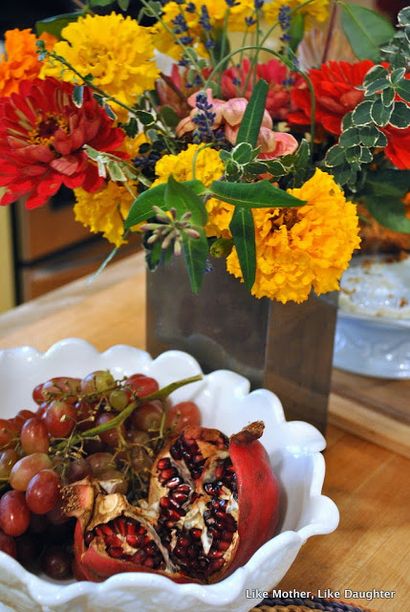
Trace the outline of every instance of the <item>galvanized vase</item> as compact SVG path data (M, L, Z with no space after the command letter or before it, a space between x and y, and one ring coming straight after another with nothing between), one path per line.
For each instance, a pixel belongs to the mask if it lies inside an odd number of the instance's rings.
M227 273L224 260L212 260L213 270L205 275L203 286L199 295L192 295L183 259L174 257L171 262L147 274L147 349L154 357L165 350L178 349L190 353L197 359L205 372L220 369L233 370L249 379L253 388L265 387L277 394L283 404L287 420L302 420L310 422L324 433L326 428L327 412L337 308L337 294L329 294L321 299L313 294L302 304L289 303L284 305L265 299L255 299L238 280Z

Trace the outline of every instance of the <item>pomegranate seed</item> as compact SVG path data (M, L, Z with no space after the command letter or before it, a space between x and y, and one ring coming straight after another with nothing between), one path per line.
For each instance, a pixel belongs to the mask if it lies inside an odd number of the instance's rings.
M218 550L223 551L227 551L231 544L231 541L227 541L223 540L225 541L220 541L217 546Z
M146 557L146 554L144 550L138 550L132 557L132 561L135 563L143 563Z
M134 535L128 535L127 534L126 539L127 544L135 548L137 547L138 539L138 537Z
M160 475L160 481L166 481L178 475L178 473L176 469L174 468L170 468L162 471Z
M194 529L196 528L192 529L191 528L191 533L192 537L197 538L195 539L200 539L202 534L202 531L199 529Z
M165 508L169 508L169 507L171 504L170 499L164 496L165 497L160 498L160 503L159 501L160 507Z
M127 532L127 528L125 523L124 521L120 519L121 520L116 521L116 526L120 534L125 537Z
M169 458L166 457L159 460L157 466L158 470L161 471L170 467L171 467L171 463Z
M121 547L119 547L109 546L107 549L107 553L112 557L117 559L123 557L123 551Z
M171 489L172 489L178 486L182 482L180 477L179 476L175 476L166 482L166 486Z
M223 551L219 550L212 550L209 552L209 556L212 558L219 558L223 557Z

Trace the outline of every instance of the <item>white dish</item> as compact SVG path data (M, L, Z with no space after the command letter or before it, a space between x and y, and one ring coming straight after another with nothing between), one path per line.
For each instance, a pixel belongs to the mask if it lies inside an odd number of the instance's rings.
M245 612L261 601L246 597L246 589L269 590L278 583L288 570L302 546L310 536L333 532L339 523L339 513L333 501L321 494L325 471L325 463L321 452L325 447L325 438L312 426L303 422L286 422L280 400L268 390L249 391L249 381L233 372L220 370L205 376L203 380L180 389L173 394L174 401L194 399L202 411L204 425L217 427L228 435L238 431L249 422L262 418L266 426L262 440L281 483L282 493L281 519L279 533L259 549L248 562L223 581L213 585L177 584L162 576L143 573L127 573L116 575L99 584L88 582L56 583L29 573L17 561L0 552L0 610L74 612L96 610L154 612L163 609L203 612L215 610ZM144 351L120 344L100 354L90 343L77 339L66 339L52 346L44 355L29 346L0 352L0 383L2 391L2 416L13 416L19 409L30 407L32 390L35 385L57 375L82 376L93 370L107 368L119 376L140 371L153 375L162 385L201 372L198 363L188 354L177 351L167 351L154 360Z
M410 379L410 258L395 262L387 261L386 256L356 256L350 267L343 276L341 283L342 290L340 294L334 353L334 366L343 370L358 374L389 379Z

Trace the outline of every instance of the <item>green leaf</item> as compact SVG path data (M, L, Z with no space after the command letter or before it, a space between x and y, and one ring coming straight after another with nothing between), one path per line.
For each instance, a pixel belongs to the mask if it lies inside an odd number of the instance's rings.
M340 166L338 165L344 164L345 160L345 149L338 145L334 145L328 150L326 155L325 162L326 166L331 167Z
M387 42L393 37L395 32L393 26L383 17L379 14L367 8L358 5L342 3L342 26L345 34L348 39L355 54L358 59L370 59L378 63L380 56L380 46Z
M410 102L410 80L404 79L403 78L397 86L396 90L397 92L400 96L402 98L408 102Z
M376 93L384 90L388 88L390 88L390 81L385 77L383 78L377 79L370 84L369 85L366 89L365 96L367 97L372 96Z
M163 210L167 210L165 202L165 196L166 182L143 192L139 195L133 203L124 224L126 230L141 223L153 215L152 207L155 205L159 207ZM188 181L183 184L189 187L195 194L199 195L205 191L205 186L199 181Z
M352 112L348 112L343 118L342 121L342 125L343 131L347 130L349 128L354 126L352 118Z
M188 272L192 291L196 294L200 291L202 284L206 268L206 263L208 255L208 242L203 228L197 228L195 229L200 233L200 238L191 238L183 233L182 244L184 257Z
M359 161L361 154L361 148L358 144L346 150L346 160L350 163L354 162L355 161Z
M117 0L118 2L119 7L124 11L127 11L129 6L130 0Z
M393 112L390 118L390 124L396 127L401 128L407 128L410 124L410 107L404 103L396 100Z
M116 114L113 110L111 106L107 103L104 104L104 109L108 117L113 120L117 119L117 115Z
M368 148L364 147L362 147L361 150L359 160L362 163L367 163L365 164L371 163L372 159L373 161L373 156L371 152Z
M355 126L363 126L372 123L371 111L372 105L372 101L364 101L359 104L355 109L352 114L352 121Z
M245 285L250 291L255 281L256 269L256 255L255 232L253 218L251 209L241 206L236 206L230 225L230 229L233 239L234 245L236 249Z
M395 92L394 88L390 87L383 90L381 96L382 101L383 105L388 107L392 105L394 100Z
M401 170L388 169L384 170L379 170L376 172L368 173L364 191L368 194L371 193L375 197L385 198L386 200L392 197L403 198L409 189L410 181L410 170Z
M387 69L380 65L376 65L371 68L366 74L363 82L365 89L372 83L377 80L382 79L386 80L388 75Z
M343 132L340 137L339 140L340 145L346 148L353 146L359 143L360 137L359 130L356 128L350 128Z
M398 20L399 24L403 26L407 26L410 25L410 6L408 6L404 8L398 13Z
M51 34L60 39L61 37L61 31L69 24L76 21L83 15L83 11L78 11L74 12L57 15L40 21L35 22L35 29L38 36L45 32Z
M244 113L237 137L237 144L244 142L250 143L253 147L256 147L257 140L263 118L268 90L268 83L261 78L255 86L251 97Z
M366 147L371 147L376 146L380 135L382 133L375 125L369 125L371 126L366 126L359 129L360 138L360 142Z
M387 198L383 197L366 197L365 200L366 206L369 211L375 218L378 222L392 230L404 233L410 233L410 219L407 218L405 214L405 208L401 199L392 197Z
M254 149L252 145L246 142L241 142L240 144L236 145L232 151L232 159L239 164L243 165L249 163L254 159L256 154Z
M114 0L88 0L89 2L90 7L96 7L100 6L101 7L108 6L114 3L116 1Z
M249 174L259 175L268 172L269 168L267 164L263 162L256 161L250 163L246 165L246 173ZM285 171L285 174L287 174L287 171Z
M207 212L202 199L185 183L176 181L172 174L170 175L167 182L165 192L165 201L167 206L167 210L170 210L173 206L176 210L179 217L185 213L190 212L193 225L203 227L207 221Z
M374 146L383 147L387 146L387 138L384 133L380 131L376 142Z
M146 126L151 125L155 122L155 118L154 117L151 113L144 111L136 111L136 115L138 119L142 124Z
M230 183L223 181L216 181L212 183L210 190L213 195L228 203L244 207L253 208L286 207L292 207L304 205L305 201L301 200L274 186L267 180L263 180L255 183Z
M180 119L173 108L169 106L165 106L161 108L160 114L163 121L166 125L172 128L175 128L178 124L180 120Z
M380 98L373 102L371 110L371 116L374 122L379 126L384 126L388 123L393 111L393 106L388 107L384 106Z
M74 104L77 108L81 108L83 104L84 89L84 85L75 85L73 89L72 98Z
M392 71L390 76L391 82L393 85L397 85L403 78L406 72L406 68L397 68Z
M299 45L303 39L305 27L305 15L300 11L291 16L291 23L287 33L290 37L289 45L293 52L297 52L296 51Z

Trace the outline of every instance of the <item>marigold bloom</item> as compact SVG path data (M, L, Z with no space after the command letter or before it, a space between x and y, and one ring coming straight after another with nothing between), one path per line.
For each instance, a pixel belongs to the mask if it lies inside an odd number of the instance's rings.
M43 80L23 81L18 92L7 98L0 98L0 188L5 187L5 192L0 198L0 205L6 205L23 196L27 196L26 207L31 208L40 206L56 193L62 184L70 188L81 187L87 191L97 190L104 181L98 174L97 165L89 159L83 147L86 143L97 150L116 153L124 139L124 132L116 127L86 88L84 92L84 100L81 108L77 108L72 101L73 85L66 83L61 83L52 78Z
M308 29L313 26L317 22L322 23L328 18L329 12L329 0L313 0L307 4L305 0L272 0L269 2L265 2L263 11L265 19L269 25L271 25L278 21L280 9L283 7L288 7L292 10L298 9L305 17L306 28Z
M186 149L182 151L177 155L166 155L159 160L156 165L155 170L157 178L153 186L166 182L171 174L179 181L193 180L193 163L194 157L201 145L191 144ZM197 179L203 182L205 186L209 186L214 180L220 179L224 172L224 166L217 151L209 147L199 150L196 160L196 170L195 175ZM206 206L208 214L208 222L205 229L208 236L216 236L229 235L229 225L233 209L231 205L220 201L214 198L207 200Z
M285 303L289 301L301 302L307 299L312 288L318 295L338 289L341 275L347 267L353 252L360 244L358 233L358 219L355 205L346 201L343 192L330 175L317 169L313 177L300 188L287 190L293 195L308 202L301 207L288 209L272 208L253 209L255 228L257 263L256 279L251 292L257 298L266 297ZM227 258L227 270L238 278L243 278L235 248Z
M150 29L139 25L135 20L115 13L106 16L88 15L66 26L62 31L63 40L55 45L54 51L65 59L82 75L92 75L93 83L109 95L128 105L134 104L143 91L153 89L155 81L159 77L159 72L153 59L154 51ZM74 83L78 81L76 75L63 67L60 63L50 58L45 65L42 74L52 76Z
M123 236L124 230L123 222L127 215L134 198L124 185L110 181L96 192L91 194L80 188L74 190L75 197L76 201L74 207L74 211L75 219L85 225L94 233L103 233L104 238L118 247L125 243Z
M36 51L36 36L28 29L21 30L17 29L13 29L5 32L5 55L0 56L0 97L9 95L18 90L20 81L27 79L33 79L39 76L42 64L38 59L38 55ZM57 40L49 34L44 34L39 38L44 41L49 50Z

